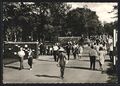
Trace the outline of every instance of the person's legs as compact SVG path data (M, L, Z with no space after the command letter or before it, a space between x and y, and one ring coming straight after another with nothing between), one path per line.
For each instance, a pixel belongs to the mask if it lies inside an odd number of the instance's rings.
M56 52L55 50L53 54L54 58L54 61L56 61Z
M20 58L20 70L24 68L23 65L23 58Z
M81 59L81 54L79 52L78 56L78 59Z
M111 60L113 63L113 51L111 51Z
M95 69L96 57L94 55L93 60L93 70L95 70Z
M64 75L64 68L66 67L63 66L62 65L60 70L61 72L61 78L65 78L63 77Z
M112 51L109 52L110 61L112 61Z
M30 71L32 68L32 64L33 58L31 56L28 60L28 63L30 67Z
M70 55L69 51L67 54L68 56L68 61L69 59Z
M100 61L99 60L100 70L102 69L102 65Z
M90 55L90 69L92 69L92 57Z
M76 53L73 53L74 59L76 59Z

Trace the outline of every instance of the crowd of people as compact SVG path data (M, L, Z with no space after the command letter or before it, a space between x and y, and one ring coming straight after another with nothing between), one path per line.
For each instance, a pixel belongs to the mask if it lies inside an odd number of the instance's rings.
M94 40L88 39L90 40L89 42L82 44L84 43L78 43L74 41L72 42L73 41L68 41L67 43L63 45L59 43L55 43L54 45L49 46L46 48L45 44L41 43L40 43L39 47L40 55L53 55L54 61L58 63L58 66L60 66L61 78L63 79L65 67L66 63L71 59L71 55L73 55L74 58L72 59L78 59L80 60L83 55L83 53L85 45L89 47L90 49L88 54L90 58L90 70L94 70L96 69L95 66L97 58L98 58L99 63L100 67L100 69L103 73L104 69L105 59L106 54L109 54L110 60L111 61L113 61L113 42L112 38L111 38L106 41L102 40ZM22 47L21 47L18 53L20 64L20 70L24 68L23 65L23 61L26 54L27 54L28 61L29 67L30 65L30 70L32 70L33 56L33 50L29 48L29 49L26 53ZM47 54L46 52L47 50Z

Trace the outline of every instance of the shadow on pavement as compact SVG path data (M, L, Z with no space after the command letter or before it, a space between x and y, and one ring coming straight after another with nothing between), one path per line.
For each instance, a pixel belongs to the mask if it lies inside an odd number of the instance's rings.
M61 78L59 76L55 76L45 75L36 75L34 76L40 77L44 77L55 78Z
M112 62L108 59L106 59L105 62Z
M55 61L46 60L40 59L36 59L39 61L44 61L53 62Z
M11 66L6 66L6 65L3 67L7 68L18 69L19 71L19 67Z
M110 83L117 83L118 81L117 72L115 66L112 65L112 63L110 63L107 65L111 67L109 69L108 67L106 72L109 76L107 82Z
M77 69L81 69L90 70L90 68L83 67L79 67L69 66L71 67L66 66L66 68L70 68ZM95 71L101 71L96 69L95 69Z
M90 60L86 60L80 59L80 61L90 62Z
M3 67L8 68L20 70L20 67L10 66L6 66L6 65ZM25 70L29 70L29 68L24 68Z

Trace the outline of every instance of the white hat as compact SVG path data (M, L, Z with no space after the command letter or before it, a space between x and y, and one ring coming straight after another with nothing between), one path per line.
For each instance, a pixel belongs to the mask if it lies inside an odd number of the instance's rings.
M29 45L25 45L26 49L28 46Z
M62 48L60 48L59 51L64 52L64 49Z

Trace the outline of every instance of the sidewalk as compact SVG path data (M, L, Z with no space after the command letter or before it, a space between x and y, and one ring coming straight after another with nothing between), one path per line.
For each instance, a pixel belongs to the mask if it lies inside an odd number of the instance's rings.
M29 70L29 67L27 63L27 60L24 60L24 68L26 69L21 70L17 69L19 68L19 62L12 63L7 65L5 65L3 72L3 82L6 83L107 83L108 79L108 75L106 73L102 74L100 73L102 72L97 69L99 69L98 61L96 64L96 68L97 70L93 71L94 70L89 70L89 58L87 57L82 57L81 60L72 60L73 57L71 55L71 60L69 62L66 66L64 79L62 80L59 78L60 74L59 67L56 66L57 62L54 62L53 56L39 56L39 58L38 59L34 59L33 68L32 70ZM105 62L105 70L107 70L109 62Z

